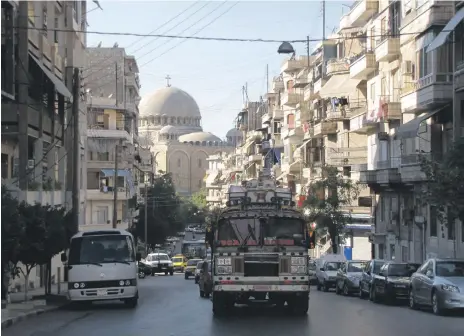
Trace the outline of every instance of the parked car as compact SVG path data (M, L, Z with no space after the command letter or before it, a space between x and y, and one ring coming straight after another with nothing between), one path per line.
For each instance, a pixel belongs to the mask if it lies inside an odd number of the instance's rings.
M150 253L147 257L144 262L150 265L151 267L151 274L153 275L156 273L165 273L165 275L171 274L169 275L173 276L174 271L172 262L167 253Z
M368 296L372 299L371 285L374 277L378 275L381 267L385 264L385 260L376 259L369 261L366 265L364 270L363 270L359 286L359 296L362 300Z
M359 293L359 285L362 275L363 270L368 262L369 261L355 260L350 260L342 263L337 273L337 277L335 291L337 295L342 293L346 296L354 292Z
M176 255L171 259L174 269L175 272L183 272L187 265L188 259L184 256L180 254Z
M443 315L449 310L464 308L464 259L443 259L433 258L428 260L412 275L409 296L409 304L410 308L415 309L419 306L431 306L435 315Z
M195 275L195 284L198 284L200 276L200 275L203 265L206 261L201 261L199 262L198 262L196 267L194 275Z
M188 277L194 276L197 266L198 263L204 260L200 259L190 259L189 261L188 259L187 265L184 271L184 277L186 280L190 278Z
M387 262L380 268L378 276L374 276L372 283L372 300L375 302L389 302L401 299L407 299L409 292L411 269L410 265L406 263L395 262Z
M333 254L328 254L317 260L316 265L317 289L322 290L326 292L331 288L335 288L337 276L338 269L341 267L339 266L347 260L343 255Z
M200 297L209 297L212 292L213 283L212 280L212 263L207 261L205 261L201 263L202 266L200 270L200 274L198 282L199 288Z

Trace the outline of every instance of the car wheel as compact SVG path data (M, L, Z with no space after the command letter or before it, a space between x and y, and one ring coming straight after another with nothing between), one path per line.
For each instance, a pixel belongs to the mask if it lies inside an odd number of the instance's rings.
M435 291L433 291L432 296L432 309L434 314L439 316L444 315L445 311L441 308L438 298L437 292Z
M321 286L319 282L317 282L317 290L320 291L321 290Z
M372 285L369 289L369 300L372 301L373 301L374 296L372 295L374 295L373 292L373 287Z
M409 308L414 310L417 309L417 305L415 301L413 290L412 287L409 292Z
M360 286L359 291L359 298L361 299L365 299L366 295L365 294L361 288Z
M329 289L325 282L323 282L322 289L324 292L328 292L329 290Z

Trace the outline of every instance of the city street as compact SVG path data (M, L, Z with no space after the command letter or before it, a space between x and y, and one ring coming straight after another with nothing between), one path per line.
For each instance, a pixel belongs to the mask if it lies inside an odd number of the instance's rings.
M193 280L187 281L180 275L148 277L140 282L140 295L139 306L133 310L127 309L118 303L114 305L95 305L89 309L80 311L63 310L38 316L22 322L1 332L6 336L85 336L100 335L124 336L153 335L166 336L261 335L317 336L338 335L350 336L369 335L383 336L400 335L416 336L455 335L461 334L464 329L464 319L460 317L438 317L427 311L413 311L405 307L379 305L354 297L343 297L330 293L317 292L313 286L310 303L310 310L307 317L297 317L287 316L270 308L264 309L236 308L233 315L227 318L215 318L212 314L210 300L200 298Z

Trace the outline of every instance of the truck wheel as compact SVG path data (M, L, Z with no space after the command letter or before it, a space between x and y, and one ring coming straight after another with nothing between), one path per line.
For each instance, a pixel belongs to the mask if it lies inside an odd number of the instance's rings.
M298 316L303 316L307 314L309 307L309 298L306 294L302 297L295 297L294 299L290 300L290 307L293 313Z
M213 295L213 300L212 298L213 304L213 308L212 306L213 314L216 316L224 316L226 313L227 309L227 305L225 299L222 295L218 295L218 293L214 294Z
M165 275L167 276L168 275L168 271L165 271Z
M188 274L185 273L184 276L185 280L188 280L189 278Z
M170 276L173 276L174 272L172 270L169 272Z

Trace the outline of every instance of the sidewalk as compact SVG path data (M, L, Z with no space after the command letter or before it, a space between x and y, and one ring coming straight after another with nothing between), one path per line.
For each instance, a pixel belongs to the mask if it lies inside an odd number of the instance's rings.
M67 283L62 283L60 286L60 291L58 291L58 285L52 285L51 291L51 295L47 303L45 299L45 288L41 288L33 289L28 291L28 301L25 301L25 292L10 293L10 303L7 304L6 309L2 309L2 325L1 329L7 328L25 319L58 309L66 304Z

